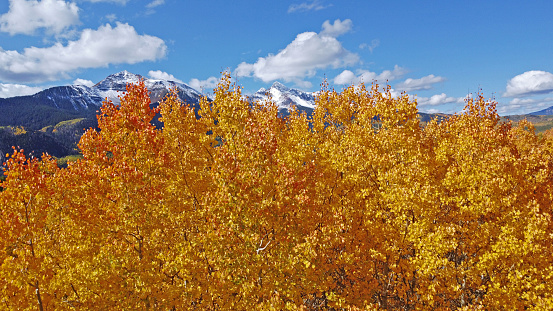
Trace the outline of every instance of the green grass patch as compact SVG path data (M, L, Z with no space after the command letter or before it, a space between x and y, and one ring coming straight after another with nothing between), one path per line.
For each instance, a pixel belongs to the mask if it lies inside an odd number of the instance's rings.
M70 126L73 126L84 120L86 120L86 118L76 118L78 119L74 119L62 121L58 123L54 126L53 131L55 132L61 129L62 128Z

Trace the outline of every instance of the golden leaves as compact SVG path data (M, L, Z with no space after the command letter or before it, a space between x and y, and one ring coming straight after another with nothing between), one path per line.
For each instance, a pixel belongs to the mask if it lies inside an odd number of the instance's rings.
M278 117L278 108L271 102L249 104L227 74L219 85L213 101L202 99L198 115L172 92L153 110L144 84L129 85L120 107L106 101L98 118L100 130L88 130L79 142L84 158L60 170L52 159L29 159L16 150L7 161L8 175L1 194L0 286L2 305L15 310L41 306L47 309L299 309L303 308L396 309L446 309L551 308L553 280L552 231L553 176L551 132L537 137L530 123L521 122L517 128L500 122L494 105L480 97L469 100L464 113L420 126L415 103L405 95L393 98L389 88L382 92L377 85L346 88L341 92L322 89L312 119L293 110L287 118ZM164 128L156 129L150 122L159 111Z

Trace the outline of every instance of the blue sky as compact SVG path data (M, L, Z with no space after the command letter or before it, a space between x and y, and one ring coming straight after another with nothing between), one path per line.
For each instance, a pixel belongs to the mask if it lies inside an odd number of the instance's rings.
M287 86L316 92L325 78L336 90L361 82L370 83L375 79L381 84L389 83L395 95L403 91L417 98L420 111L449 113L462 110L466 96L481 89L486 98L495 97L500 114L521 114L539 110L553 105L553 1L469 1L370 1L301 0L281 1L134 0L2 0L0 4L0 97L30 94L50 86L72 84L94 84L110 74L125 70L151 78L169 78L181 81L209 93L224 70L230 70L246 93L252 93L279 80Z

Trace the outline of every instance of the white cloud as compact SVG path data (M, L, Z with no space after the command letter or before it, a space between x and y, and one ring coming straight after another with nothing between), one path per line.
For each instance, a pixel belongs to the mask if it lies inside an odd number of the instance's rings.
M83 68L89 68L106 67L111 64L132 64L147 61L153 61L165 56L167 48L164 41L157 37L146 35L139 35L133 27L127 24L117 23L115 28L108 24L100 27L96 30L90 29L84 29L77 41L69 41L66 46L58 43L50 47L42 48L33 47L25 48L23 53L16 51L7 51L0 48L0 80L18 82L40 82L59 79L61 77L67 77L67 73Z
M309 11L314 10L316 11L324 9L331 6L332 5L324 5L318 0L314 0L310 2L305 2L298 4L294 4L290 5L288 9L288 13L301 12Z
M4 84L0 83L0 98L6 98L18 96L32 95L43 90L43 88L27 86L28 85L14 84Z
M523 98L514 98L507 103L500 103L497 108L499 114L505 115L520 114L524 114L539 111L549 107L553 106L553 98L548 97L546 98L537 99Z
M335 85L336 84L340 85L351 84L359 84L359 80L358 78L352 71L348 70L344 70L343 72L338 75L333 79Z
M216 87L219 81L219 79L215 77L212 76L205 80L200 80L195 78L191 79L188 85L193 88L197 90L199 90L212 89Z
M421 106L434 106L446 104L451 103L463 103L465 99L464 97L458 98L453 97L449 97L444 93L440 93L442 94L437 94L430 97L416 97L418 105Z
M440 76L435 76L433 74L417 79L413 79L409 78L402 82L397 84L395 88L408 92L418 90L428 90L433 88L433 84L439 83L445 81L446 79Z
M44 0L40 1L34 0L10 0L10 7L8 12L0 16L0 31L9 33L10 35L21 34L31 35L38 29L43 28L50 32L58 34L70 27L79 23L79 9L75 3L69 3L62 0Z
M385 70L379 74L366 70L358 70L356 74L349 70L345 70L333 79L334 84L341 85L357 85L361 83L370 83L374 80L380 83L386 83L386 81L391 81L400 78L407 73L407 70L397 65L395 65L393 70Z
M510 101L510 104L517 105L523 105L534 104L538 102L538 100L536 99L531 99L527 98L525 99L519 98L515 98Z
M322 30L320 33L321 36L324 36L337 37L341 35L350 31L352 27L353 23L350 19L347 19L342 22L341 20L337 19L336 19L332 25L327 19L323 24L322 26Z
M305 32L300 34L285 48L275 55L271 54L265 57L260 57L256 62L252 64L244 62L238 65L236 69L236 76L254 77L266 82L282 79L286 82L294 81L298 84L303 84L301 80L307 77L313 77L318 69L324 69L329 67L338 68L356 64L359 60L359 56L345 49L342 45L336 38L325 35L321 35L314 32Z
M386 70L381 73L377 76L376 76L375 80L378 81L384 82L385 81L392 81L400 78L406 74L408 70L404 68L397 65L395 65L393 70Z
M95 83L90 80L87 80L78 78L73 81L73 85L82 85L86 86L91 87L95 85Z
M506 91L502 96L511 97L516 97L528 95L540 94L549 93L553 92L553 74L548 72L535 70L533 71L528 71L514 77L507 83Z
M370 44L364 43L360 44L359 47L361 49L370 49L368 50L372 53L374 49L380 45L380 40L378 39L373 39Z
M152 9L156 7L164 4L165 2L165 0L153 0L153 1L147 4L145 8Z
M149 71L148 74L152 79L163 80L172 81L180 83L184 83L182 80L178 79L171 74L164 72L160 70L156 70L158 71Z

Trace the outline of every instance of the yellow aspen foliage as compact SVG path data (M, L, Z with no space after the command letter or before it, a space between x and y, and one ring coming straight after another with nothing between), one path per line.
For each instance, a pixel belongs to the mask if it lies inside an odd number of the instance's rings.
M283 118L272 100L250 103L226 74L215 91L214 100L202 99L199 111L180 101L173 91L154 109L143 81L128 87L118 106L107 100L98 116L99 130L89 129L78 143L84 157L60 170L52 158L26 158L22 150L14 150L5 164L7 177L0 193L0 310L248 310L519 310L553 310L553 131L537 136L531 123L524 121L515 126L500 121L494 104L481 96L468 100L463 112L422 126L417 116L417 103L404 94L394 98L389 87L355 85L338 92L323 84L312 117L294 110ZM159 112L163 128L156 128L151 122Z

